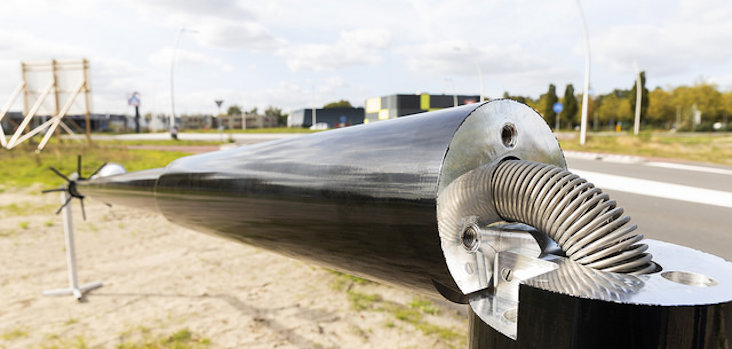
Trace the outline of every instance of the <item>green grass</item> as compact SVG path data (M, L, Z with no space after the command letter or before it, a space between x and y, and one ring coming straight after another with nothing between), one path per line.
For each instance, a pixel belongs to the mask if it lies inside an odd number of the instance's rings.
M169 335L153 335L151 331L144 327L138 327L132 330L126 331L120 335L120 342L117 346L118 349L140 349L144 348L149 349L196 349L207 348L211 343L210 339L198 336L192 332L187 328L182 329Z
M595 135L589 134L584 146L579 145L579 138L567 139L559 139L560 144L563 150L568 150L630 155L649 157L686 160L690 161L710 163L732 166L732 134L728 133L701 134L697 133L680 133L676 134L652 132L643 132L637 136L628 133Z
M261 128L239 129L228 129L223 131L223 133L310 133L319 132L323 130L311 130L308 128L296 128L278 127L273 128ZM218 129L192 129L183 131L180 133L219 133Z
M0 336L3 340L7 340L9 341L28 337L29 333L28 332L25 328L16 328L3 333Z
M100 146L109 147L132 146L195 146L216 145L216 146L228 143L227 139L223 143L219 141L189 140L174 140L170 139L168 140L95 140L93 144Z
M64 181L49 170L51 165L66 175L76 171L77 163L77 154L82 155L83 163L82 171L84 175L89 175L99 166L105 162L116 162L122 164L129 171L134 171L165 166L172 161L188 154L183 152L151 150L132 150L119 147L96 145L90 147L84 144L66 142L62 144L58 143L49 144L43 151L37 154L34 145L26 143L9 151L4 149L0 150L0 158L4 162L0 169L0 182L6 187L26 187L36 183L40 183L45 186L52 187L61 185Z

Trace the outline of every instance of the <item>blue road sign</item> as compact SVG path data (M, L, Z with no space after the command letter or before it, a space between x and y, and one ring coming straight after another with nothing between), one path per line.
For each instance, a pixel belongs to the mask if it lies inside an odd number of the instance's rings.
M552 107L554 112L556 113L560 113L563 109L563 107L562 103L558 102L556 102Z
M140 104L140 95L138 92L134 92L129 95L128 96L128 105L135 107L138 107Z

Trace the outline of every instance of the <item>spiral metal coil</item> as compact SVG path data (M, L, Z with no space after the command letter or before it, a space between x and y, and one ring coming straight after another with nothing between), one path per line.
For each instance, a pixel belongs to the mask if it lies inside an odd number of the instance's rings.
M632 274L645 274L654 271L656 267L650 254L646 253L647 244L635 244L643 239L643 235L632 233L637 229L637 225L629 225L630 217L622 216L623 209L616 206L616 202L594 185L562 168L550 165L520 160L506 160L496 167L491 180L494 206L502 219L528 224L551 237L562 249L570 259L585 266L605 271Z

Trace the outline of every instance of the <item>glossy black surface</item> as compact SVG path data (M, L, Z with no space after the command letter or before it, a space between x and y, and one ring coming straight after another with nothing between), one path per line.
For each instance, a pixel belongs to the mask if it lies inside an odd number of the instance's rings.
M475 104L403 118L357 126L178 159L165 168L156 182L154 198L157 209L174 223L321 264L351 273L430 293L436 294L435 282L456 290L441 251L436 219L436 197L441 165L453 135L464 120L479 105ZM89 183L82 189L83 195L102 196L106 201L134 206L138 200L148 205L149 195L141 194L139 184L148 179L134 179L128 194L122 183L133 174L125 174L113 179ZM115 194L123 201L115 202Z
M503 335L483 322L471 310L470 329L470 348L728 348L732 339L732 303L691 306L660 306L627 304L576 297L560 294L524 285L520 285L520 302L517 340L513 340Z

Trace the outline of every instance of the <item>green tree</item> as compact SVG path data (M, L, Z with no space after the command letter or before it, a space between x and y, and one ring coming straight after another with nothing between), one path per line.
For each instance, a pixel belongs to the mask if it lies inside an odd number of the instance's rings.
M629 121L631 116L628 98L620 97L623 95L618 89L608 94L600 96L598 99L599 106L596 108L595 113L600 124L609 124L611 129L614 128L614 123L621 121Z
M578 109L578 103L577 99L574 94L574 89L572 84L568 84L565 89L563 101L563 109L560 113L560 122L567 124L571 129L572 123L576 122L576 120Z
M541 96L539 100L543 99L540 111L541 111L546 122L550 125L554 125L556 116L556 113L553 109L554 104L558 102L558 98L556 94L556 88L554 84L550 84L547 93Z
M645 117L646 123L656 127L670 128L675 121L676 112L676 108L673 102L672 94L658 87L649 93L648 100L649 98L649 104L647 108L647 113Z
M236 105L232 105L228 107L227 112L226 114L229 116L235 116L242 115L242 110L240 106Z
M258 114L258 108L256 107L254 107L246 112L248 115L253 114Z
M281 109L273 106L268 106L265 110L264 114L268 117L275 117L279 126L285 126L287 123L287 114L283 113Z
M649 91L645 86L646 82L645 71L641 71L640 74L641 86L642 90L641 95L641 112L640 114L641 120L645 120L647 114L647 110L649 106ZM636 102L637 96L637 84L638 83L634 82L629 94L629 99L631 111L632 114L635 115Z
M352 108L352 106L350 102L346 100L339 100L339 101L326 104L322 107L325 109L334 108Z

